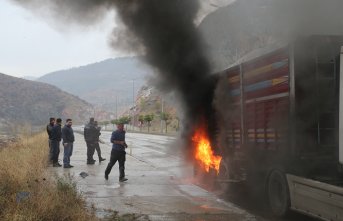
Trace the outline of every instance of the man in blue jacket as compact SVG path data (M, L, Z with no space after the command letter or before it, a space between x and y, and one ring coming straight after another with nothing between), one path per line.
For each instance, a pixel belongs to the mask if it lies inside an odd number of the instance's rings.
M56 123L52 129L51 132L51 143L53 155L52 154L53 167L60 167L63 165L59 164L58 159L60 151L60 143L62 135L61 130L61 123L62 121L59 117L56 121Z
M122 123L118 123L120 124L117 124L117 130L112 133L111 139L111 143L113 143L111 154L110 162L109 162L105 171L105 179L108 180L108 176L110 173L112 168L116 162L117 160L119 163L119 173L120 173L119 177L119 181L122 182L129 180L125 177L125 167L126 153L125 149L127 148L127 144L125 142L125 133L124 126Z
M71 168L74 166L70 165L70 158L72 154L73 150L73 143L75 139L74 136L73 130L71 126L72 126L72 119L68 119L67 118L66 123L62 130L62 135L64 150L63 167L66 168Z

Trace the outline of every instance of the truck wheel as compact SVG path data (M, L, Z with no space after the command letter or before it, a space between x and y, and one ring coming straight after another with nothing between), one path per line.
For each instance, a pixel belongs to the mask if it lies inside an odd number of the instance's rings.
M287 180L284 174L284 173L279 170L273 170L270 175L268 179L267 188L267 195L269 202L270 207L274 215L279 216L286 216L289 211L290 205L290 201L289 190Z

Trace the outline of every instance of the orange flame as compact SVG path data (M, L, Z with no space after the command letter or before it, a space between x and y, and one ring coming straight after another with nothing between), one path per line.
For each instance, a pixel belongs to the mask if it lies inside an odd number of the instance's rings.
M211 147L207 132L206 133L205 127L199 127L195 132L195 133L192 138L192 140L194 143L196 148L195 149L195 159L201 162L207 172L209 172L209 168L214 168L216 171L218 175L219 171L219 168L222 157L220 156L216 156L213 154L212 147Z

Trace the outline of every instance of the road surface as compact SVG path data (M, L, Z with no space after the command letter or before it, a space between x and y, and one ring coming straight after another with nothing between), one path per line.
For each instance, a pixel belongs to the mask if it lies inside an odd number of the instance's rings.
M189 221L202 220L209 220L214 221L225 220L244 221L277 220L259 211L259 207L251 207L251 203L247 206L239 202L240 206L230 202L229 199L224 199L194 184L192 166L183 160L175 138L166 136L131 133L126 133L126 140L129 146L126 159L126 173L128 181L124 183L118 182L118 163L114 166L107 182L104 178L104 171L107 165L111 149L110 141L111 132L102 131L101 139L106 143L101 145L102 154L107 160L99 164L97 156L95 151L94 157L97 161L95 165L86 165L86 145L82 135L76 133L76 141L74 145L74 151L70 161L74 168L69 169L49 167L50 172L61 176L71 177L76 181L78 189L83 193L89 203L95 206L99 217L105 217L110 211L117 211L121 214L138 214L141 220L181 220ZM83 171L89 175L83 179L79 174ZM289 220L304 220L297 216ZM63 150L62 146L60 157L62 160ZM245 208L252 212L247 212Z

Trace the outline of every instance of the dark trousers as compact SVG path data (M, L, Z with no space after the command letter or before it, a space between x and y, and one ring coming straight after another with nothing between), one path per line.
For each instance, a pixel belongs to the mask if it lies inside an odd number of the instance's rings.
M99 143L97 143L99 142L95 143L95 149L97 152L99 160L99 162L102 157L101 156L101 151Z
M87 146L87 162L90 162L94 160L93 157L95 150L95 146L96 142L86 142Z
M114 166L117 161L119 162L119 171L120 175L119 177L120 179L125 177L125 168L126 152L124 151L113 150L112 149L111 154L110 162L109 162L105 171L105 175L109 175L113 166Z
M48 141L49 147L49 161L52 161L53 159L53 152L52 143L51 145L52 140L49 139Z
M58 163L58 159L60 151L60 141L55 140L51 140L52 152L52 160L54 164L57 163Z
M64 145L64 153L63 164L66 165L70 165L70 157L72 156L73 148L73 143L69 143L66 145Z

